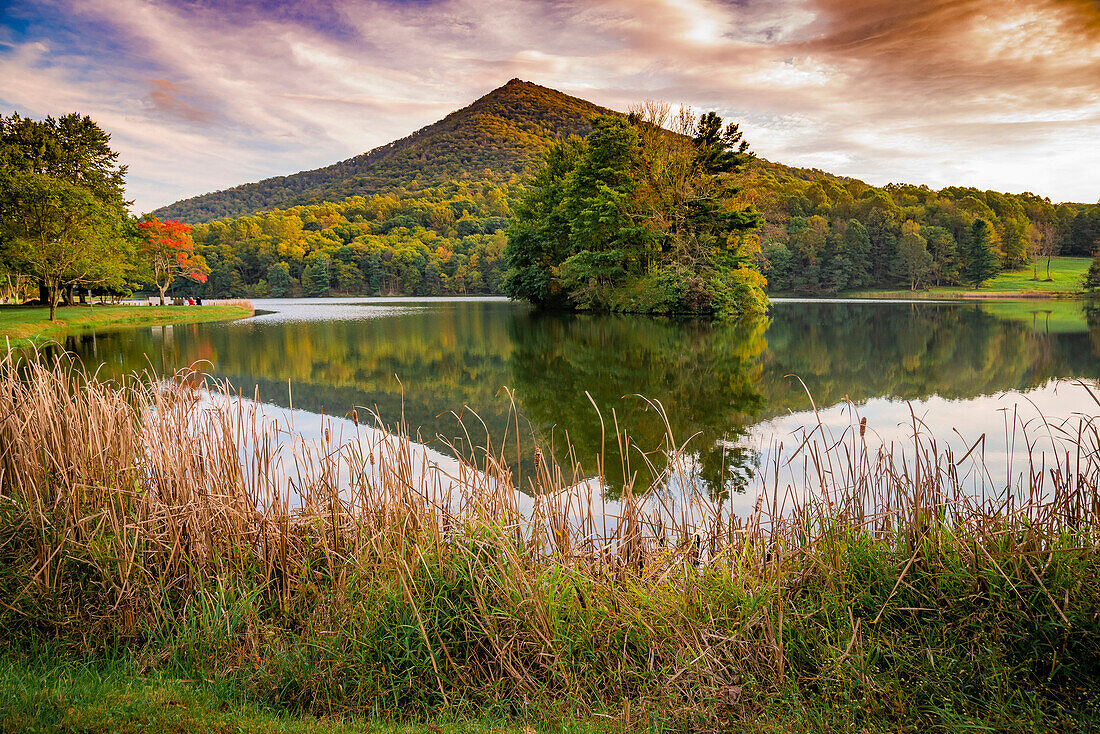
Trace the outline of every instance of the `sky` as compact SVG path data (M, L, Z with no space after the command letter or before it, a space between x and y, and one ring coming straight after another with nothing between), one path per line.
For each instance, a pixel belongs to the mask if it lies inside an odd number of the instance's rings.
M1036 193L1053 201L1096 202L1100 196L1100 0L479 0L237 0L2 0L0 6L0 113L36 117L81 111L105 127L128 170L127 191L136 213L221 188L327 165L407 135L518 76L620 111L647 99L682 105L739 121L755 153L770 160L855 177L876 185L894 182Z

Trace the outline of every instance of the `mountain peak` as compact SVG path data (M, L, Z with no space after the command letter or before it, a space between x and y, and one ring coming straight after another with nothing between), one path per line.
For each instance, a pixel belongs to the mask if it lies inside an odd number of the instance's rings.
M589 133L593 116L612 111L541 85L515 78L464 107L408 136L349 159L319 169L268 179L180 201L152 212L156 217L179 219L193 224L262 211L324 201L340 201L354 195L368 195L404 186L428 186L456 180L492 180L507 183L522 175L555 139Z

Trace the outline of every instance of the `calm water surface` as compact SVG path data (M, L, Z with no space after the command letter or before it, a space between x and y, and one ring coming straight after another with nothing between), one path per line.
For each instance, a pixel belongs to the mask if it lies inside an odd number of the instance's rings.
M445 454L462 453L491 439L522 467L531 465L536 442L568 467L570 446L583 467L593 470L602 451L609 494L620 492L625 476L636 476L636 486L648 486L651 469L641 455L646 451L658 472L667 429L660 407L677 442L691 439L695 469L713 491L743 486L769 448L799 427L818 421L841 429L866 416L870 432L886 441L904 440L915 415L946 441L971 442L985 434L987 453L1006 453L1005 415L1064 417L1097 410L1076 381L1100 378L1100 324L1090 324L1078 302L939 303L776 301L768 319L748 325L638 317L543 314L504 300L390 299L256 300L257 316L239 322L132 329L73 337L68 347L114 375L151 368L163 373L195 365L269 405L336 417L372 409L388 425L403 423L427 445ZM624 460L614 436L615 425L634 443Z

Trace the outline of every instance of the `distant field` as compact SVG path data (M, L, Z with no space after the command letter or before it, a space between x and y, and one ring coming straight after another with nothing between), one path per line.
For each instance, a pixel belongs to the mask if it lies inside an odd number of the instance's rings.
M50 323L48 307L0 306L0 350L5 337L13 347L27 346L31 343L58 339L71 334L91 329L107 329L127 326L218 321L248 317L252 312L249 306L241 305L175 306L123 306L102 305L96 306L58 307L56 321Z
M966 294L989 295L1007 293L1024 295L1035 294L1046 296L1071 295L1080 291L1092 259L1083 257L1056 257L1051 259L1050 281L1046 281L1047 273L1045 259L1040 263L1039 280L1033 280L1034 270L1030 265L1021 269L1003 272L987 282L979 289L961 286L947 286L933 287L916 292L904 289L865 291L855 294L862 296L887 297L948 297Z

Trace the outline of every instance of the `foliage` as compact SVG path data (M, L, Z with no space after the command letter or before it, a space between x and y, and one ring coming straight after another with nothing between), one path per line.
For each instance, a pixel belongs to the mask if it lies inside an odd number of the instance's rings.
M516 80L403 140L326 168L239 187L181 202L153 213L198 224L220 217L237 217L195 232L202 251L217 241L219 270L204 294L228 296L256 295L270 265L286 261L294 284L284 287L287 294L300 294L303 257L316 250L351 244L367 221L371 235L384 236L403 227L428 250L391 261L406 246L387 241L377 260L333 257L359 270L331 271L335 293L451 294L505 292L496 245L478 252L476 267L467 270L474 258L468 237L487 236L511 226L517 255L511 286L548 305L564 306L569 297L551 266L575 253L561 222L546 220L546 226L518 225L548 216L547 204L565 198L563 167L572 168L584 135L590 131L592 118L609 112L584 101L540 86ZM872 288L961 285L961 250L977 217L988 221L999 266L1009 270L1057 253L1091 256L1100 233L1100 205L1056 204L1031 193L1011 194L956 187L934 191L925 186L893 184L879 188L854 179L747 158L736 177L741 199L752 204L766 219L762 230L742 244L768 278L769 291L823 295ZM715 119L690 132L704 165L744 153L740 133ZM584 280L585 261L574 262L572 286L597 300L608 292L598 281ZM902 231L910 222L918 226L932 263ZM604 216L614 213L610 196L621 192L613 186L589 203L602 206ZM668 291L654 302L673 304L681 295ZM635 227L630 242L636 253L645 250ZM600 211L591 210L586 227L599 224ZM674 178L666 178L656 190L674 190ZM528 187L518 184L525 173L533 176ZM260 246L283 252L256 252ZM659 285L669 277L653 275Z
M606 115L593 119L593 131L586 140L571 139L553 146L530 179L509 232L507 256L511 272L506 285L509 295L544 306L651 313L760 313L764 310L763 278L749 267L744 251L745 237L761 223L751 207L738 206L728 177L745 162L747 148L734 124L721 131L721 121L711 113L697 123L687 112L669 120L667 108L651 106L628 117Z
M382 194L401 188L412 190L437 187L461 180L485 181L504 186L515 181L536 161L556 138L588 134L590 117L608 111L589 102L528 82L514 79L476 101L411 135L350 159L320 169L275 178L181 201L151 213L157 216L177 218L194 224L261 211L287 208L327 201L341 201L349 197Z
M124 284L132 249L123 234L125 223L122 210L106 205L88 189L48 174L20 173L4 175L0 204L4 212L3 225L7 258L12 267L44 284L48 292L51 322L55 317L55 311L64 288L76 286L120 287Z
M201 257L195 254L193 241L191 237L192 227L176 220L163 221L153 218L139 223L137 227L141 234L138 252L150 272L153 281L160 293L160 305L164 305L164 294L178 276L188 278L200 283L206 282L210 269Z
M1100 247L1098 247L1095 255L1094 255L1084 279L1083 286L1084 290L1090 294L1095 295L1100 292Z
M117 164L118 153L110 149L108 135L88 117L74 114L37 121L15 115L0 118L0 264L17 274L26 275L38 281L44 297L49 300L51 321L55 316L56 306L64 291L77 287L122 288L133 269L134 257L123 195L123 184L126 168Z
M962 251L963 265L962 277L965 282L975 287L979 287L986 281L993 277L998 271L997 259L993 249L993 234L989 223L983 219L976 219L971 227L969 234L965 239Z

